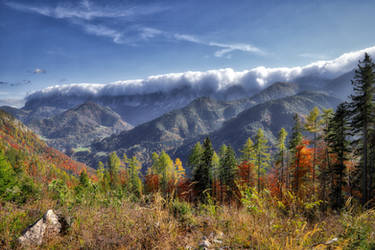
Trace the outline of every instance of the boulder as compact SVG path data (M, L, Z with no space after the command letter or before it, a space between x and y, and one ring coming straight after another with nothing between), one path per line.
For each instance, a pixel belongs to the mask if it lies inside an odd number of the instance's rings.
M39 246L43 243L43 239L47 237L51 237L55 236L61 232L62 226L59 220L59 217L55 214L53 210L48 210L43 216L43 217L27 228L23 233L18 239L18 242L23 246L31 246L35 245Z

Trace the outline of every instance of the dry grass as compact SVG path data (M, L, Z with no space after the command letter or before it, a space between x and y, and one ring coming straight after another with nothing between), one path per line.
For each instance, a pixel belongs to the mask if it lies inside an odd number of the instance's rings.
M287 216L282 214L279 209L274 206L267 207L265 203L256 210L249 210L245 207L239 208L232 208L225 206L208 205L191 208L189 204L185 204L191 212L183 214L175 214L171 208L174 202L166 202L157 194L151 204L140 203L134 203L126 201L117 206L109 206L97 205L88 207L58 208L59 211L74 218L71 228L64 235L47 241L41 248L48 249L184 249L189 246L193 249L197 248L203 236L209 237L223 231L222 243L216 243L212 248L227 247L233 249L325 249L329 247L336 249L371 249L374 245L375 220L375 212L371 210L355 215L350 209L341 215L332 214L321 218L317 218L315 222L310 222L302 216ZM54 201L46 199L32 203L21 208L8 204L3 205L0 210L0 248L6 249L15 247L16 239L25 227L35 221L48 209L57 205ZM320 243L326 242L337 236L338 241L329 246Z

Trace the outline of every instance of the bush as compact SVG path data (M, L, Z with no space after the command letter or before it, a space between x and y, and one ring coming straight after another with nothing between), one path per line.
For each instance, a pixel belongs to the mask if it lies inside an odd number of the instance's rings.
M2 200L15 202L18 203L25 203L29 199L33 197L38 197L39 191L39 187L33 182L31 178L27 176L23 171L15 171L15 170L2 154L0 154L0 197Z
M184 201L180 201L177 199L175 200L173 200L170 204L170 211L177 220L185 224L192 224L193 222L193 216L192 209L190 203L188 203Z

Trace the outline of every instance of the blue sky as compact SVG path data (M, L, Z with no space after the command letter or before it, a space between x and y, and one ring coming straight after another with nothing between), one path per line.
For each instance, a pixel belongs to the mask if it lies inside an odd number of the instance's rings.
M230 68L239 71L259 66L273 67L305 65L320 60L327 60L335 58L346 52L358 50L374 46L375 30L373 26L375 1L298 0L294 1L283 0L267 1L238 0L234 1L219 0L149 1L32 1L0 0L0 99L22 98L26 93L52 85L78 82L107 83L119 80L144 78L148 76L175 72L196 71L205 71L211 69Z

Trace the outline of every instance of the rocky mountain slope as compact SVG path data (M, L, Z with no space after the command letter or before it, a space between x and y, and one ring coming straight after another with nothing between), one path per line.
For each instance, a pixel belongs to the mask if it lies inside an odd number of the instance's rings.
M331 96L323 92L305 91L293 96L286 97L279 99L269 101L250 108L242 112L232 119L225 122L221 128L209 134L204 135L185 141L183 145L172 153L186 162L189 154L195 142L202 141L207 135L211 140L216 150L223 144L231 145L238 153L249 136L253 140L259 128L263 129L266 137L274 147L277 139L278 133L283 126L290 134L293 124L293 117L296 113L303 118L316 106L321 109L326 108L335 108L342 100Z
M131 129L132 126L121 120L120 116L109 108L101 106L92 102L88 102L68 110L51 118L47 118L40 120L31 120L28 126L37 133L45 138L48 144L62 151L69 151L76 148L88 146L90 144L95 140L103 139L103 138L122 131Z

